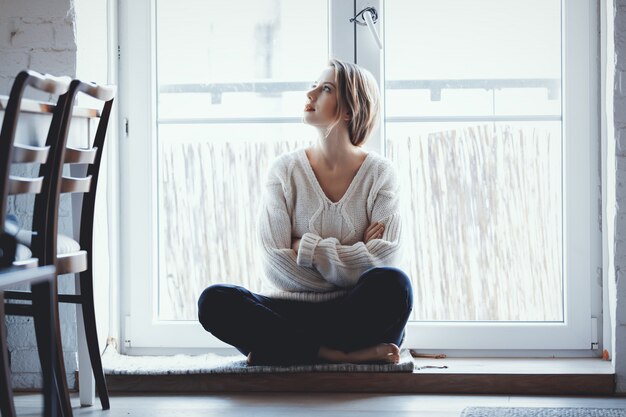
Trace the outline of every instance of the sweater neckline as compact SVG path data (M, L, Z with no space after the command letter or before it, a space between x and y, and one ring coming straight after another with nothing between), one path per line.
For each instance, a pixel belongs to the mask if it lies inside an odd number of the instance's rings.
M352 191L356 186L364 172L365 172L371 158L371 152L367 153L365 158L344 194L339 200L335 202L331 201L323 190L311 166L305 151L306 148L301 148L299 154L306 171L319 196L331 205L339 205L349 198Z

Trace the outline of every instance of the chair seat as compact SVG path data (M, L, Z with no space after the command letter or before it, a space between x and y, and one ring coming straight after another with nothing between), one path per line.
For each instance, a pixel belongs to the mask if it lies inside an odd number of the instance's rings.
M62 234L57 234L57 255L71 253L80 251L80 244L69 236ZM32 232L25 230L20 230L16 236L18 243L26 247L30 251L31 242L32 236Z

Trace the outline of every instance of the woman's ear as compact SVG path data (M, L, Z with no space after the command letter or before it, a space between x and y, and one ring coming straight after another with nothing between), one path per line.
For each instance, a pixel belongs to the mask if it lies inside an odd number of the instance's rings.
M344 121L350 121L351 119L351 114L349 113L344 113L343 118Z

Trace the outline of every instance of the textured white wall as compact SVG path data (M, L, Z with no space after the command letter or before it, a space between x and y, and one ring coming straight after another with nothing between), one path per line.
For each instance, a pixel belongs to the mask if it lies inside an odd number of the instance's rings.
M615 349L614 360L616 371L616 389L621 392L626 392L626 232L626 0L614 0L613 16L608 15L607 20L613 17L614 29L614 62L608 61L613 67L614 82L613 89L613 122L615 158L615 165L608 164L609 169L615 169L615 188L614 247L615 251L614 264L616 292L615 315Z
M0 51L2 58L0 65L0 91L8 93L13 77L22 69L27 68L46 73L75 75L76 70L76 48L73 0L30 0L26 1L12 0L0 0Z
M76 73L76 63L77 49L75 35L75 20L72 0L0 0L0 94L8 95L11 85L16 74L23 69L32 69L40 72L74 77ZM41 388L41 376L32 319L23 317L7 317L8 340L14 388ZM77 367L75 306L65 304L60 307L65 364L70 388L76 388L75 373ZM59 232L72 236L71 209L69 195L61 200ZM29 226L32 200L20 197L10 202L9 211L16 214ZM74 292L74 284L72 276L62 276L60 280L60 292ZM29 91L25 96L31 98L49 100L48 96Z

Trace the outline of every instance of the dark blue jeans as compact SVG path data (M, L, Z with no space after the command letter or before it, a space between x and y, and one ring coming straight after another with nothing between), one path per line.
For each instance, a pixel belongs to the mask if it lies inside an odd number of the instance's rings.
M402 270L394 267L374 267L363 273L355 286L350 289L348 294L336 299L320 302L309 302L294 300L271 298L254 293L241 286L226 284L214 284L205 289L198 300L198 317L202 326L220 340L235 347L246 356L252 351L256 362L290 365L324 362L316 356L321 345L347 353L382 343L393 343L400 346L404 340L404 330L413 306L413 294L410 279Z

